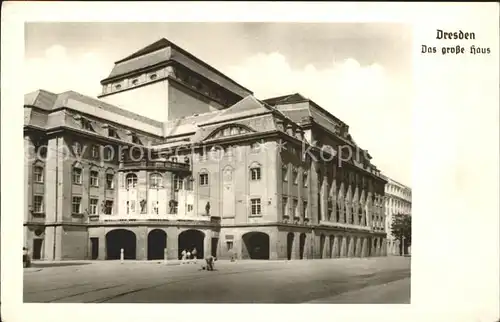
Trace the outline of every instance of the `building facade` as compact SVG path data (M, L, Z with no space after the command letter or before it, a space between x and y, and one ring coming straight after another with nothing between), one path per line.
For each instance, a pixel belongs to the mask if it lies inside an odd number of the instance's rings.
M411 188L385 176L387 183L385 186L385 204L386 218L385 229L387 233L387 251L389 255L399 255L400 253L401 242L394 237L391 231L391 226L395 214L402 214L411 216L412 194Z
M371 161L371 155L357 146L349 133L347 125L310 100L297 93L260 101L250 91L166 39L162 39L115 63L109 77L101 81L102 93L97 99L71 91L57 94L42 90L26 94L24 103L25 183L24 240L34 259L56 260L77 259L119 259L122 248L125 259L178 259L183 250L197 249L198 257L214 255L220 258L263 259L303 259L380 256L386 255L386 235L384 194L386 181ZM362 152L353 157L346 156L353 151Z

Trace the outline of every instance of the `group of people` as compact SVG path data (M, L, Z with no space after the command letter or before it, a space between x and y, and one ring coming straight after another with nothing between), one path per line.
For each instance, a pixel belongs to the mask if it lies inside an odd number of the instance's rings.
M197 252L196 248L194 248L190 251L185 249L181 252L181 256L182 264L191 263L195 263L196 265L197 259ZM203 270L212 271L214 270L214 264L217 259L213 256L208 256L205 260L206 263L202 267Z
M191 251L184 249L181 253L182 257L181 258L183 263L189 262L192 259L195 264L197 260L197 252L196 248L193 248L192 251Z

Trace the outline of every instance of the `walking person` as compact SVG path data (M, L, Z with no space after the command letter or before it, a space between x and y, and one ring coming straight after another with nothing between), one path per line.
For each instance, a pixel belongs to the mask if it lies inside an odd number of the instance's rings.
M197 263L197 251L195 247L194 247L191 253L195 264Z
M181 254L182 255L181 260L181 264L184 264L186 260L187 253L185 249L184 249Z
M187 257L187 263L190 263L191 261L191 254L189 250L188 250L186 255Z

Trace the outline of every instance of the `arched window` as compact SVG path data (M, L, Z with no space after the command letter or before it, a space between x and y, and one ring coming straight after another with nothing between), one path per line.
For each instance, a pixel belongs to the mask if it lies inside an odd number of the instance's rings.
M133 173L128 173L126 177L126 185L127 189L135 188L137 185L138 180L137 175Z
M159 189L157 188L162 188L162 178L161 174L157 173L154 173L150 174L150 188L154 188Z
M77 162L73 165L72 174L72 180L73 184L82 184L82 176L83 170L81 164Z
M251 164L250 169L250 178L252 181L256 181L261 179L261 166L259 163L255 162Z

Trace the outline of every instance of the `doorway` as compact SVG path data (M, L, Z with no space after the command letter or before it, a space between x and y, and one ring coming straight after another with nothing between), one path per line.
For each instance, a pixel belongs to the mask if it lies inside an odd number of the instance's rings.
M217 258L217 250L219 238L213 237L211 240L211 254L212 256Z
M34 260L38 260L42 258L41 253L42 249L43 239L34 239L33 242L33 252L32 257Z
M99 240L98 238L90 238L91 244L91 258L92 260L96 260L98 258Z

